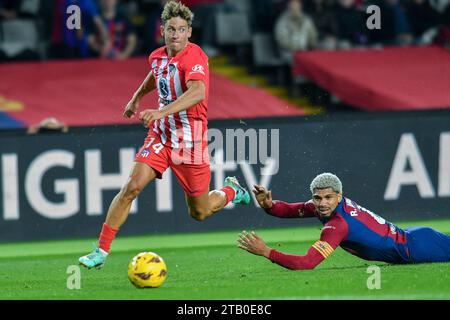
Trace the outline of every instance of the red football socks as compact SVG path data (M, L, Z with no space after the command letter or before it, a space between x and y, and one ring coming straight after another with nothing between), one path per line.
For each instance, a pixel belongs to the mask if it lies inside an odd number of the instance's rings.
M227 204L232 201L235 197L235 191L232 187L226 186L221 189L226 195L227 199Z
M99 247L104 251L109 253L111 244L115 237L118 230L116 229L111 228L111 227L104 223L102 227L102 228L99 239Z

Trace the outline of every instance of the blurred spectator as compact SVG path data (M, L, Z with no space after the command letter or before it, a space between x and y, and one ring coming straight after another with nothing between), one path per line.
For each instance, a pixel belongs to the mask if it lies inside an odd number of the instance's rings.
M94 0L55 0L54 13L54 19L51 38L50 53L50 57L55 58L70 58L87 57L89 52L86 30L87 24L93 24L98 33L102 35L102 39L105 44L109 41L107 35L106 29L104 27L96 5ZM69 6L76 5L80 8L82 18L81 21L82 25L80 29L71 30L67 28L67 20L69 16L66 11Z
M0 19L28 18L29 17L33 18L37 16L39 12L39 8L41 4L41 1L49 1L47 0L0 0Z
M27 133L30 134L34 134L46 132L56 133L59 132L67 133L69 129L69 127L64 123L53 117L49 117L44 119L40 122L38 124L32 125L28 128Z
M190 8L194 14L194 20L192 26L194 30L193 35L193 41L200 45L207 55L210 57L216 56L219 52L216 42L216 21L215 17L218 12L231 12L236 11L236 8L223 0L182 0L181 2Z
M106 42L102 41L101 34L98 33L98 30L91 28L88 38L88 42L91 49L94 53L102 58L105 58L117 60L123 60L129 58L133 53L136 47L137 41L136 35L129 20L122 14L118 12L118 0L101 0L101 17L104 25L108 31L110 41Z
M449 3L442 12L442 17L441 21L444 22L442 23L448 26L450 25L450 0L449 1Z
M134 17L138 15L139 15L139 1L135 0L119 0L120 6L125 16L131 20Z
M20 15L23 17L29 17L34 18L38 16L40 12L39 13L41 5L42 7L42 2L46 1L47 0L20 0L20 11Z
M422 44L431 42L431 39L426 39L426 36L432 32L437 33L437 28L439 24L438 16L438 12L433 8L431 6L427 0L412 0L406 4L406 9L407 15L411 24L411 30L413 35L416 39L416 42Z
M450 5L450 0L429 0L430 5L438 12L442 14L443 14Z
M150 3L146 1L140 0L119 0L119 12L122 12L128 19L132 26L138 40L137 45L136 52L142 50L142 42L144 38L144 34L146 26L147 19L149 15L154 11L154 8L159 8L160 0L154 0Z
M436 37L434 38L434 42L437 44L445 46L450 49L450 5L448 5L442 13L440 21L440 25L438 29Z
M16 18L18 15L19 9L20 11L21 1L19 0L0 0L0 19L9 19Z
M39 60L45 48L40 49L40 37L39 30L37 26L37 18L40 7L40 0L20 0L16 1L6 0L0 0L0 61L20 61Z
M362 46L367 44L366 26L365 13L355 8L355 0L338 0L336 4L335 15L335 36L338 38L337 47L343 49L358 46Z
M302 3L300 0L289 0L286 9L276 21L275 30L275 38L283 58L287 63L291 64L292 62L293 55L296 51L313 49L316 47L318 39L318 33L310 17L303 12Z
M273 32L277 16L279 15L283 8L281 8L281 4L283 0L251 0L252 14L249 18L252 18L251 22L253 31L258 32L263 32L267 33L269 32Z
M413 37L411 33L411 27L405 10L399 0L377 0L373 3L379 6L382 14L382 26L380 30L374 29L369 32L371 41L374 43L379 43L385 45L410 45L413 41Z
M146 54L151 52L155 49L160 47L164 45L164 39L161 33L161 28L162 24L161 19L161 14L163 10L164 6L168 0L159 0L158 7L153 9L148 16L145 24L143 49Z
M333 0L309 0L304 2L305 8L305 12L311 17L316 28L318 32L319 37L318 42L318 48L323 49L335 49L337 46L337 39L334 34L336 31L336 23L334 17L333 4Z

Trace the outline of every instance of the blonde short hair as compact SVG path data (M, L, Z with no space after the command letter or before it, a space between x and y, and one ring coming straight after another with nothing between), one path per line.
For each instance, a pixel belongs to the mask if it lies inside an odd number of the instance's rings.
M310 185L310 190L312 194L314 193L314 189L320 189L331 188L337 193L342 193L342 184L339 178L335 175L331 173L322 173L314 178Z
M162 20L164 25L172 18L179 17L187 21L188 25L191 26L194 18L194 15L191 10L180 2L172 0L169 0L164 7L161 17Z

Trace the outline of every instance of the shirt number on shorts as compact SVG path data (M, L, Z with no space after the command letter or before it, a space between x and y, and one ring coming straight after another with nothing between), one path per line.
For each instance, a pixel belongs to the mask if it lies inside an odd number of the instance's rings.
M156 138L151 138L149 142L145 147L145 148L149 148L151 145L153 149L156 155L157 154L164 148L164 145L162 143L158 143L154 144L153 143L155 139Z

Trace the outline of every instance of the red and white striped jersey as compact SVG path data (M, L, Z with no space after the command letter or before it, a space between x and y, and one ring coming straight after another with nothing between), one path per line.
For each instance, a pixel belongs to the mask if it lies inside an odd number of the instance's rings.
M209 79L208 57L199 46L189 42L184 50L174 57L168 57L166 50L166 46L157 49L150 54L149 60L156 83L159 96L159 110L163 109L187 91L187 84L189 80L200 80L204 82L206 91L204 100L198 104L191 107L184 111L172 114L154 122L149 128L161 137L161 142L166 146L174 148L192 148L194 143L206 142L207 138L207 118L206 114L208 105Z

